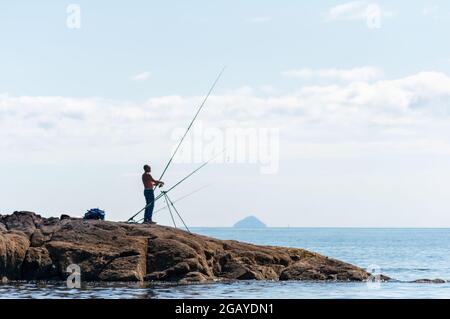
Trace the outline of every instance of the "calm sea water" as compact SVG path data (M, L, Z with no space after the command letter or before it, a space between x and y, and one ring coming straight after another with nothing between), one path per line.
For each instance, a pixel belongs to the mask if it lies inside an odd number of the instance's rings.
M450 298L450 283L440 284L419 284L409 282L418 279L439 279L450 280L450 229L385 229L281 228L252 229L215 228L195 228L194 232L222 239L233 239L257 244L296 247L307 249L366 268L376 266L383 273L396 281L374 285L363 283L274 282L259 282L253 281L189 285L164 285L117 283L102 284L84 283L81 289L68 289L61 283L24 283L16 282L0 286L0 298Z

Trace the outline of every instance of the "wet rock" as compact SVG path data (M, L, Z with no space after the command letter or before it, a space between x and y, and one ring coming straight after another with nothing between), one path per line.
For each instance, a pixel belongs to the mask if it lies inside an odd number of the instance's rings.
M58 275L55 264L53 262L47 249L43 247L30 247L28 250L23 262L22 269L22 279L28 280L53 279L57 279Z
M146 273L145 267L146 261L145 254L136 255L116 258L105 267L100 273L98 277L99 280L110 281L143 281Z
M438 284L442 284L447 282L446 280L440 279L420 279L412 281L412 283L421 283Z
M317 280L350 281L363 281L369 279L369 274L364 270L343 262L333 259L320 257L316 255L312 255L301 259L301 261L294 263L283 270L280 275L280 280Z
M181 284L198 283L207 282L208 280L208 279L204 274L197 272L190 272L183 276L185 277L178 282Z
M0 275L16 279L65 279L67 267L73 264L80 266L82 280L91 281L174 281L182 283L200 282L218 280L325 280L364 281L370 276L361 268L308 251L301 249L253 245L236 241L224 241L191 233L165 226L132 224L71 218L67 219L43 218L30 212L16 212L9 216L0 216L0 222L6 229L0 229Z

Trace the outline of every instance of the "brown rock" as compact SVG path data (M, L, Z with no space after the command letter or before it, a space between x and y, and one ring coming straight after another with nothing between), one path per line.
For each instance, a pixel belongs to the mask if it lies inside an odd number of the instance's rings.
M22 279L30 280L51 279L51 278L56 279L58 278L58 274L56 270L56 267L53 262L47 249L43 247L30 247L27 252L22 267Z
M83 280L128 281L134 281L143 280L146 273L147 243L147 238L137 236L135 237L127 236L118 223L97 221L89 221L78 219L62 220L62 226L53 233L51 241L44 245L50 253L51 258L59 267L59 272L64 277L67 267L72 264L76 264L80 266Z
M39 247L43 245L44 243L50 239L50 236L44 236L41 230L39 229L37 229L31 234L30 239L30 243L31 247Z
M362 281L368 279L369 275L365 270L346 263L341 262L334 259L326 258L319 255L315 255L303 259L284 269L280 275L280 280L328 280L351 281Z
M23 235L18 234L14 233L0 233L0 277L6 276L11 279L20 279L21 275L21 267L30 244L28 239Z
M183 276L185 277L178 282L181 284L186 284L195 283L199 283L208 281L208 279L204 274L197 272L190 272Z
M99 280L110 281L143 281L146 273L146 261L145 254L139 254L141 255L136 255L116 258L105 267L100 273L98 277Z
M31 212L15 212L11 215L2 216L0 222L4 224L8 230L15 230L24 232L28 237L32 234L36 228L36 224L39 224L41 220L41 217Z
M133 224L77 219L42 218L30 212L17 212L9 216L0 216L0 222L9 230L0 232L0 275L18 279L64 279L67 275L66 270L69 265L74 264L80 266L82 280L91 281L174 281L186 283L220 280L324 280L363 281L370 275L361 268L308 251L301 249L253 245L236 241L223 241L164 226Z

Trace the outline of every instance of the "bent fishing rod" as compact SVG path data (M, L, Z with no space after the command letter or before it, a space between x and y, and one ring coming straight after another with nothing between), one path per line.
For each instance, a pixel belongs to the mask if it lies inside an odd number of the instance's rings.
M127 222L131 222L135 220L133 219L142 212L148 207L166 194L168 193L178 186L186 180L204 167L212 161L216 159L217 157L225 152L225 148L219 153L211 158L182 179L174 185L168 189L168 190L161 193L152 201L134 215L133 216L129 218Z

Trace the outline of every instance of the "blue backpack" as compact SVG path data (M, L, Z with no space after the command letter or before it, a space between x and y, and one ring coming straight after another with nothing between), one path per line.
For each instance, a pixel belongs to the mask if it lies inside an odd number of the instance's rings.
M105 213L104 211L99 209L100 208L92 208L94 209L90 209L85 213L84 218L84 219L93 220L104 220L105 218Z

